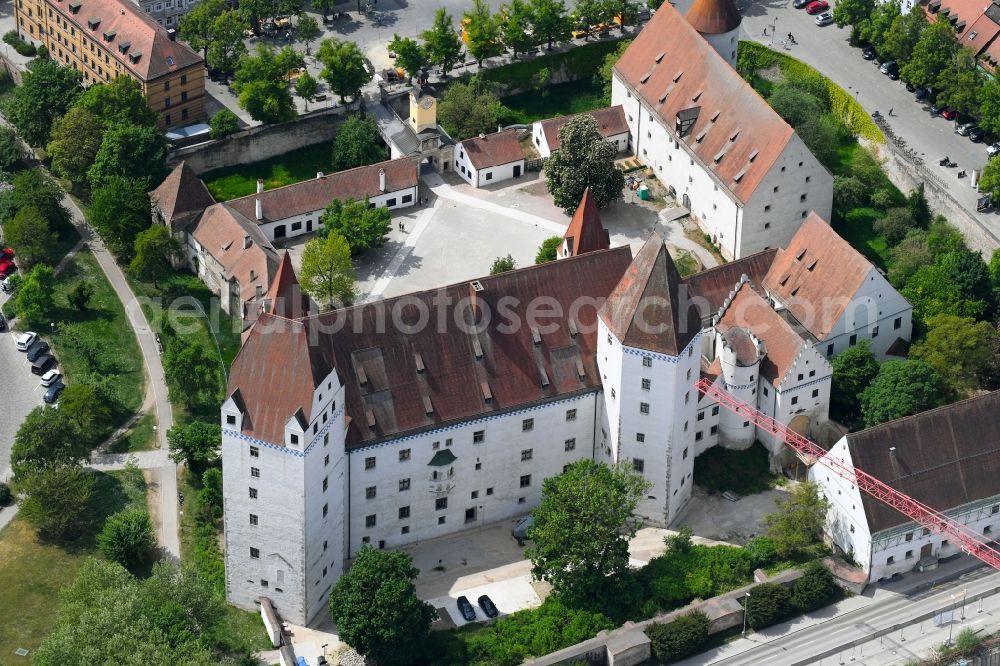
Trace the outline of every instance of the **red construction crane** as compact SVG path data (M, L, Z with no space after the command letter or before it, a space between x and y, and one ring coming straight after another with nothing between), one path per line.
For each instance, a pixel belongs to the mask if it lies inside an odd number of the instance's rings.
M706 377L694 384L696 389L728 409L753 422L765 431L780 437L798 456L808 463L819 463L858 487L862 491L903 514L920 525L960 545L963 550L994 568L1000 570L1000 550L985 541L983 536L960 523L891 487L878 479L832 455L816 444L748 404L717 387Z

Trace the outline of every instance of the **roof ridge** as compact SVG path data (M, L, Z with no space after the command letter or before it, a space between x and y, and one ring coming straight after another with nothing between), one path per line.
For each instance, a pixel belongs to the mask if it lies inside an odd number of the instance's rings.
M321 179L317 177L313 177L293 183L269 189L266 189L262 192L256 192L239 197L234 198L220 203L229 203L249 199L253 199L259 196L301 186ZM401 157L383 161L368 165L364 165L330 173L323 172L324 179L365 169L370 169L377 166L404 161L410 161L408 157Z
M751 259L757 256L772 252L776 252L781 251L781 248L765 248L754 253L743 256L738 259L733 260L707 268L692 274L683 279L686 281L692 278L716 271L732 267L732 265L738 262Z
M950 410L958 406L993 397L1000 397L1000 390L996 391L992 391L970 397L951 403L881 423L858 431L844 434L848 441L853 436L872 432L909 421L929 416L936 413Z

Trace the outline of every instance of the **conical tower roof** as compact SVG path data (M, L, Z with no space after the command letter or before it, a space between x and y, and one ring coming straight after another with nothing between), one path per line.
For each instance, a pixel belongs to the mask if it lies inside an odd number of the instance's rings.
M588 252L610 248L610 241L608 233L604 228L589 187L584 193L564 237L568 251L568 256L576 256Z
M734 0L696 0L686 15L686 19L700 34L721 34L729 32L740 26L742 18Z
M697 308L689 296L687 286L681 279L661 237L654 232L637 254L623 276L602 307L599 314L603 322L622 343L627 346L674 356L678 356L701 330L701 319Z
M309 298L302 290L297 280L291 261L289 253L285 251L266 297L269 304L268 313L289 319L297 319L307 315L310 308Z

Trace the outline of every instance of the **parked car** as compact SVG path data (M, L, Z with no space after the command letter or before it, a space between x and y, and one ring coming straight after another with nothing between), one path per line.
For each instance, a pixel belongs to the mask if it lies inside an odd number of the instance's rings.
M1000 154L1000 142L991 144L987 148L987 152L989 157L993 157Z
M806 7L806 12L811 15L818 14L825 11L829 10L829 4L824 0L815 0L809 3Z
M875 47L869 44L864 46L862 50L862 55L865 60L874 60L877 54Z
M58 381L51 385L43 396L43 399L46 403L51 404L55 403L65 386L61 381Z
M812 0L793 0L793 8L800 9L806 7Z
M968 136L971 141L975 143L980 143L985 139L986 135L986 130L978 126L969 131Z
M826 11L816 17L815 22L817 26L825 26L831 24L834 20L830 11Z
M16 266L13 261L7 260L2 260L0 263L0 277L6 278L9 275L16 272Z
M958 113L955 109L946 108L941 111L940 114L942 117L948 120L954 120L958 117Z
M493 618L497 617L499 613L497 608L488 595L483 594L479 597L477 601L480 607L489 618Z
M968 122L959 125L956 129L957 133L962 136L968 136L970 132L979 126L974 122Z
M21 335L16 341L16 346L17 350L26 352L34 343L38 336L36 332L28 332Z
M14 251L10 248L2 248L0 251L0 260L5 260L9 261L14 259L15 255Z
M56 364L56 358L49 354L43 354L36 359L31 365L31 372L36 375L42 376L51 368Z
M5 293L12 293L14 286L13 282L9 276L0 281L0 289Z
M6 320L2 314L0 314L0 332L6 331L7 329L7 325Z
M915 91L915 99L918 101L923 101L929 99L931 94L931 89L927 87L919 88Z
M533 523L533 517L529 515L518 520L515 524L512 530L512 535L520 545L526 539L528 538L528 532Z
M476 615L475 610L469 601L466 596L462 595L457 600L457 605L462 617L468 622L476 621Z
M937 104L933 104L930 108L930 113L933 115L940 115L945 109L945 107L942 107Z
M880 66L880 71L891 78L895 75L895 78L898 78L899 71L899 67L896 61L892 60L888 60Z
M60 372L55 369L51 369L42 375L40 382L41 386L47 387L51 385L55 382L60 380L62 376Z
M29 362L33 362L41 356L49 351L50 348L48 343L43 340L39 340L27 350L27 359Z

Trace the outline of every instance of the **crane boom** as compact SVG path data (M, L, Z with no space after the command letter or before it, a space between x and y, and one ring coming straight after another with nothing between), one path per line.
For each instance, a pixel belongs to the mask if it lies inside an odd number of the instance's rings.
M803 460L822 465L853 484L860 490L903 514L923 527L940 535L961 546L964 551L1000 571L1000 550L984 540L982 536L968 527L893 488L875 477L832 455L810 440L718 387L709 379L703 378L695 383L695 388L703 394L716 400L720 405L753 422L761 429L780 438Z

